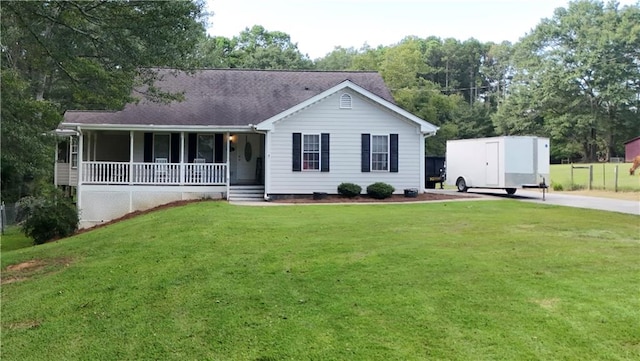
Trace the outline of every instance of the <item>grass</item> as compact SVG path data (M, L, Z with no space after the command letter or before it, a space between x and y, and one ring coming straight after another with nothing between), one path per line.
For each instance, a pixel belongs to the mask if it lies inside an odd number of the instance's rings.
M34 244L32 239L29 238L23 234L18 226L9 226L5 229L5 233L0 237L0 251L5 252L31 246Z
M640 266L640 227L637 216L503 200L420 204L251 207L232 206L222 202L204 202L152 213L53 243L6 252L2 256L3 281L20 280L2 285L2 360L134 360L523 360L629 360L640 359L640 300L638 293ZM29 261L21 270L14 265Z
M593 166L593 172L592 189L599 190L615 191L615 168L618 167L618 191L627 192L640 192L640 177L637 172L635 176L629 176L629 169L632 163L596 163L592 164L574 164L574 166L586 167ZM551 165L550 174L552 188L560 183L564 191L588 189L589 185L589 169L573 169L573 185L571 181L571 164L556 164Z

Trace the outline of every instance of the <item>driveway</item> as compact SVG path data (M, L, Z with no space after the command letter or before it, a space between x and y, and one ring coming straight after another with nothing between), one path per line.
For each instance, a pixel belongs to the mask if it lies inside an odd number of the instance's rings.
M470 189L468 193L497 198L506 198L539 203L572 207L593 209L600 210L624 213L635 215L640 215L640 199L637 201L624 200L576 195L563 194L551 192L546 194L545 200L542 199L542 192L537 190L533 191L518 189L515 195L510 196L506 194L504 190ZM442 192L449 192L447 189Z

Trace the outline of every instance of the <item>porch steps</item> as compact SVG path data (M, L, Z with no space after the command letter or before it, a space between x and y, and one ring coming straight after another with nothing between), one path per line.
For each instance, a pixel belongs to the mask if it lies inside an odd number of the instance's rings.
M264 201L264 185L235 185L230 187L229 192L229 201L240 202L259 202Z

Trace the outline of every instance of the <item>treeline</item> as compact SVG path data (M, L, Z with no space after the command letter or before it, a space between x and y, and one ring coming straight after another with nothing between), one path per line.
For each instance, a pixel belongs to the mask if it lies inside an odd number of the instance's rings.
M381 73L399 105L439 127L438 135L427 142L427 153L433 155L444 155L445 140L503 135L537 135L550 137L552 141L552 160L597 161L624 155L624 141L640 135L640 5L619 7L615 2L605 4L599 1L584 0L571 2L567 8L559 8L517 43L483 43L473 39L466 40L408 37L391 46L352 48L337 47L323 58L312 60L300 52L286 33L266 31L262 26L255 26L230 39L220 37L206 38L199 44L199 57L205 67L280 69L353 70L375 70Z
M183 69L218 68L349 70L374 70L380 72L400 106L441 128L437 136L426 141L429 155L443 155L446 139L522 134L549 136L552 140L552 157L556 160L565 159L593 161L623 154L623 141L640 135L640 3L622 7L593 0L580 0L558 9L517 43L484 43L474 40L408 37L389 47L336 48L322 59L311 59L300 51L288 34L255 26L231 38L206 36L203 3L197 0L180 2L117 0L113 1L4 1L0 3L2 94L1 190L3 199L10 201L33 191L25 185L52 183L52 139L42 134L56 127L66 109L119 109L131 99L131 89L136 85L147 84L145 95L161 102L179 99L181 94L168 94L154 87L155 74L144 69L161 66Z

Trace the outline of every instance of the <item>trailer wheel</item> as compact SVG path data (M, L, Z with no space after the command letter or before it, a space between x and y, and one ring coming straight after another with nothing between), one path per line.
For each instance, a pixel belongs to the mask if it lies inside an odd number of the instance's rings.
M456 181L456 185L458 192L466 192L468 189L466 182L463 177L459 177Z
M512 195L516 193L516 188L505 188L506 192L508 195Z

